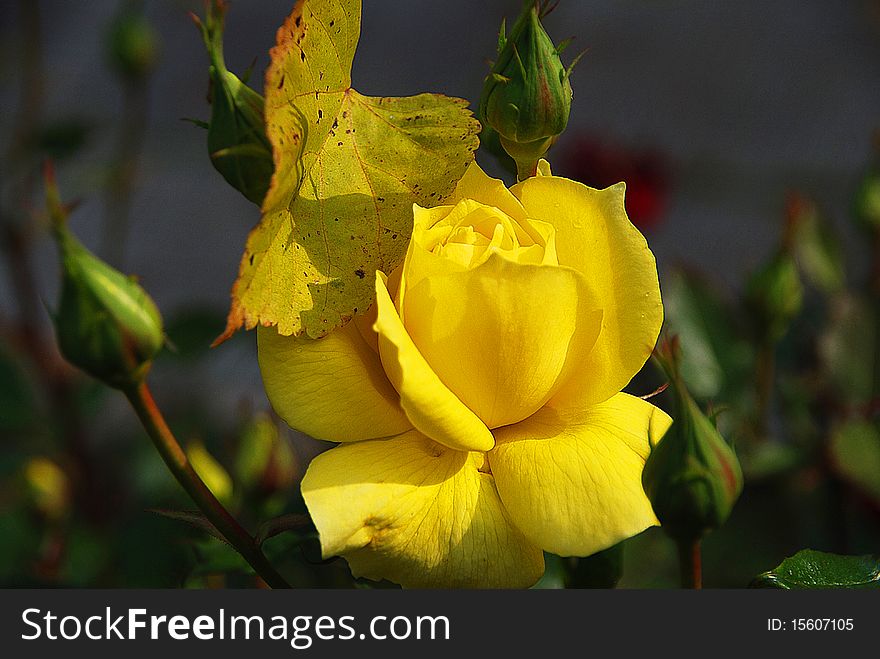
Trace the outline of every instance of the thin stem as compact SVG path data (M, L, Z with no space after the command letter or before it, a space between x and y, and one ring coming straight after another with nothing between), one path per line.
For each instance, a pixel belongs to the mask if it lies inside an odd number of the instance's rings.
M12 136L4 166L3 174L8 180L11 197L8 211L4 202L0 222L3 228L0 243L8 258L9 272L13 290L19 309L19 318L28 347L39 346L42 314L38 303L39 297L29 256L33 236L32 227L16 218L20 211L28 203L34 181L34 172L30 162L25 157L27 146L39 124L43 113L44 89L44 78L40 3L36 0L20 0L19 7L21 24L21 49L19 65L21 69L20 96Z
M194 470L186 455L165 421L146 383L142 382L125 390L126 395L170 471L206 517L227 541L251 566L262 579L272 588L291 588L270 564L252 536L248 533L217 499Z
M693 589L702 589L702 575L701 544L699 539L691 541L678 541L678 548L681 582L682 588Z
M768 432L776 365L775 344L769 340L763 340L757 356L756 373L756 414L755 437L758 441L765 440Z
M22 72L20 90L20 100L8 156L11 161L21 156L41 119L44 96L44 79L41 16L41 8L38 0L19 0L19 7L21 26L21 59L19 63Z
M124 88L123 107L120 136L112 174L105 202L105 220L102 250L108 261L119 266L123 263L130 226L130 210L148 123L149 89L146 81L125 82Z

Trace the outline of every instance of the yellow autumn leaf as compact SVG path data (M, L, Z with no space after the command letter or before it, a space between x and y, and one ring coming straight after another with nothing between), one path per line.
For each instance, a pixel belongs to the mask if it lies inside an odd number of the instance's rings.
M351 67L360 31L361 0L300 0L278 33L265 81L265 110L268 135L274 150L275 174L263 204L263 219L249 236L232 297L224 339L242 326L275 325L281 335L304 335L316 339L347 323L355 314L366 311L374 297L375 270L392 271L402 261L412 231L412 204L435 205L449 196L473 158L479 126L463 100L432 94L403 97L371 98L360 94L351 87Z

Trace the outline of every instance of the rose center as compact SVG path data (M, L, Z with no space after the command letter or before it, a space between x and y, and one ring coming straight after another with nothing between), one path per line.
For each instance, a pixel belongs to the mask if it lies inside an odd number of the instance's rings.
M558 264L553 243L553 228L545 223L533 221L523 225L498 209L472 200L462 200L426 231L429 237L426 246L429 251L438 256L454 261L468 268L473 268L484 262L494 253L501 253L504 257L519 263L534 264Z

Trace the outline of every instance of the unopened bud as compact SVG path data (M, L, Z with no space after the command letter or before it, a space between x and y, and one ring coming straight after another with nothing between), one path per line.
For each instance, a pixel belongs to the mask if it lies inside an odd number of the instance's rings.
M771 261L752 275L747 285L746 295L748 304L763 335L772 342L776 342L784 336L793 320L801 310L803 301L803 288L795 259L787 250L783 249L773 257Z
M563 67L558 50L541 24L538 3L530 0L526 5L511 31L510 36L505 36L503 25L499 40L498 59L485 80L480 103L481 120L497 132L502 146L516 162L521 178L532 175L535 165L566 127L570 112L572 92L569 80L571 69Z
M880 231L880 165L875 164L866 173L861 181L856 194L854 211L857 219L861 225L873 231Z
M294 486L297 474L297 462L295 454L291 446L279 432L278 424L266 414L261 414L252 419L244 428L236 462L236 471L237 481L241 482L245 488L263 497L267 497L287 492Z
M61 296L58 311L54 318L57 339L63 356L71 363L110 386L123 388L138 384L146 374L156 353L160 350L164 342L161 316L154 302L136 281L106 264L91 253L73 236L66 225L66 214L57 202L57 193L52 186L49 196L55 236L59 247L62 270Z
M111 65L124 79L134 82L142 80L152 72L158 60L159 52L159 37L144 14L139 3L128 3L110 24L108 44Z
M741 468L733 450L721 436L714 424L702 411L691 396L679 375L676 363L677 344L674 340L658 349L657 359L670 377L670 384L676 402L674 420L661 442L654 446L646 462L642 477L643 487L666 533L677 540L687 542L697 540L710 530L720 527L727 519L742 489L743 482Z
M264 113L264 98L226 69L223 53L223 38L225 3L220 0L214 0L208 6L204 23L193 15L194 20L201 31L210 60L210 74L212 112L207 135L207 145L212 164L230 185L241 192L251 202L261 205L269 187L274 170L273 151L266 133Z

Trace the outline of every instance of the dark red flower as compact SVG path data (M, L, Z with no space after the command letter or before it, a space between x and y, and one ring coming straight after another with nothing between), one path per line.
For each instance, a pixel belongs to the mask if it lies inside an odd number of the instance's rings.
M595 188L604 188L622 181L627 182L626 207L630 220L641 230L649 229L660 223L668 205L670 182L669 168L666 158L656 150L644 148L635 149L599 139L589 135L579 135L558 145L558 152L553 160L554 173L578 181Z

